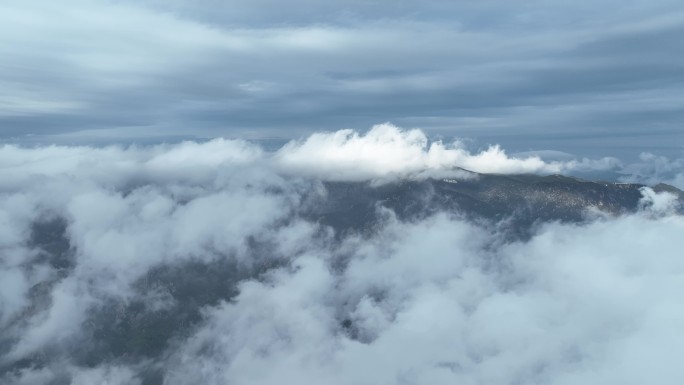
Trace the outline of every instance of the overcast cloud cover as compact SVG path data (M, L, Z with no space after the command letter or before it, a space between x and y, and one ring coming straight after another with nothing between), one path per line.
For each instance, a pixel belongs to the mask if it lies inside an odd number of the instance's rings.
M389 121L403 127L420 127L431 136L471 139L476 149L499 143L510 151L559 150L585 157L615 156L634 161L642 151L680 159L684 137L681 125L684 95L682 86L684 7L680 1L528 1L523 4L506 1L357 1L333 2L297 0L286 3L268 0L238 1L185 1L28 0L2 3L0 12L0 134L5 141L29 143L85 143L178 141L183 138L239 137L243 138L302 137L314 131L365 130L375 124Z

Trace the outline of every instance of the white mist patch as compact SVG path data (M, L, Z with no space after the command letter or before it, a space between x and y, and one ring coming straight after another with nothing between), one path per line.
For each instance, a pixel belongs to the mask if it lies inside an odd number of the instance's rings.
M649 153L641 153L639 157L639 161L625 166L620 172L625 175L621 179L626 182L634 182L652 184L662 182L670 184L684 190L684 158L671 159L663 156L659 156Z
M165 144L146 147L132 146L128 147L112 146L99 148L83 146L76 147L58 146L27 148L10 145L0 146L0 169L4 176L0 182L0 189L15 188L21 183L34 183L41 178L59 177L116 186L129 183L136 178L148 178L179 180L185 179L207 181L213 179L222 168L256 163L262 156L262 150L258 146L239 140L214 139L203 143L188 142L172 145Z
M654 215L663 215L675 212L680 203L677 199L677 196L669 192L656 193L652 188L644 187L640 190L643 196L639 203L640 207L643 211L652 213Z

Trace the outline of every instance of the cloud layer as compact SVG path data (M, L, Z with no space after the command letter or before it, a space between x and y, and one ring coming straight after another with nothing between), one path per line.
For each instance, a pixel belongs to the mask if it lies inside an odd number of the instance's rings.
M660 383L682 383L676 352L684 348L681 332L684 265L680 256L684 219L675 213L676 196L644 188L640 211L618 217L587 212L587 223L540 223L529 240L509 240L495 224L476 223L450 212L427 213L415 220L404 222L382 204L369 210L378 220L374 229L340 234L305 214L325 199L327 182L400 182L405 178L473 178L459 167L488 172L558 172L595 164L588 160L545 162L537 157L513 158L497 147L472 153L461 143L430 142L423 132L381 125L364 134L350 131L317 134L270 153L246 141L218 139L202 143L132 147L22 147L7 145L0 148L0 251L0 381L10 384L95 383L124 384L320 383L343 384L460 383L480 384L539 383L562 384L644 383L657 371ZM676 180L676 161L667 161Z
M154 141L223 136L276 137L293 138L318 130L359 129L385 120L408 127L422 127L431 134L472 138L485 145L496 141L512 151L555 149L586 156L636 156L635 147L663 156L681 157L682 41L684 10L679 1L582 1L566 4L550 1L516 4L500 0L476 3L432 0L414 4L379 1L353 1L342 4L325 4L304 0L291 1L287 10L271 1L236 2L67 0L57 4L44 0L29 0L0 6L0 22L0 139L24 143L72 143Z

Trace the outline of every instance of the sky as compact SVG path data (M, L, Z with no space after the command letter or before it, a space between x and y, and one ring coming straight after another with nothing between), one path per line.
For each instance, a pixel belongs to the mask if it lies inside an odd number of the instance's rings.
M304 138L313 133L353 129L362 133L385 121L406 129L419 128L431 138L463 141L476 150L497 144L511 152L554 150L591 158L610 156L634 160L643 152L675 159L682 156L684 104L684 5L679 1L506 1L362 1L331 2L306 0L282 1L91 0L25 0L0 4L0 142L26 145L51 144L162 143L223 137L255 140Z

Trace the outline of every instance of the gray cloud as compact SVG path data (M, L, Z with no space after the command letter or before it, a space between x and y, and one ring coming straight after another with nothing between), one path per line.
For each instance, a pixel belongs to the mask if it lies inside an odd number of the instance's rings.
M296 137L313 131L352 127L362 129L384 121L423 128L431 134L474 138L483 144L500 143L516 151L554 149L595 156L595 137L618 138L610 155L636 157L634 146L668 156L680 156L682 138L678 123L681 95L681 49L682 8L677 2L581 3L566 5L543 1L521 5L495 1L478 3L437 1L413 3L357 2L336 5L305 1L284 6L267 1L245 4L218 2L85 2L74 0L56 5L36 0L2 7L3 57L0 102L0 124L5 140L29 142L74 141L81 136L93 142L227 136ZM645 143L637 135L656 131L661 135Z

